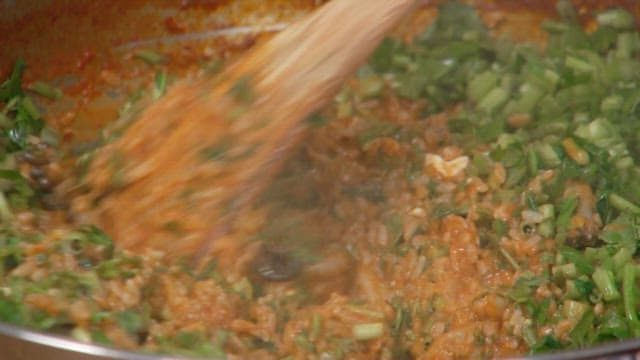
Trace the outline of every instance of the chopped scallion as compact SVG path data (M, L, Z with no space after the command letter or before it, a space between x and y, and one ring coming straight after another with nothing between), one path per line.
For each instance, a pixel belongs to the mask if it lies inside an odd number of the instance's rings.
M47 84L39 81L32 84L28 89L44 97L48 98L52 100L58 100L63 96L63 92L59 89Z
M352 333L355 339L360 340L369 340L377 338L383 335L384 329L384 323L368 323L366 324L362 324L354 325L352 329Z
M159 53L149 50L140 50L134 54L134 58L135 57L141 60L142 60L151 65L156 65L160 64L165 63L167 59L166 58L165 56Z
M613 273L609 270L605 269L601 267L597 267L593 273L592 276L594 282L599 291L601 292L604 300L608 302L620 299L621 296L616 286Z
M600 13L596 16L596 21L602 26L609 26L613 28L622 30L629 29L633 27L635 23L635 19L631 13L623 9L619 8L615 8L613 9L607 10Z

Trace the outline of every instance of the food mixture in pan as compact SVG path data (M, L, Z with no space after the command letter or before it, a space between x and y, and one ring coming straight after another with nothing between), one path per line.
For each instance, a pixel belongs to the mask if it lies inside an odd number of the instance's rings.
M46 110L70 95L45 82L21 80L26 64L19 60L0 88L0 148L0 320L96 343L139 351L225 358L280 359L400 359L486 358L587 347L603 342L640 336L637 299L640 264L636 256L640 239L640 35L630 12L613 8L586 17L578 13L569 0L557 2L558 19L541 24L548 36L545 46L517 43L494 36L470 6L455 2L443 3L433 24L410 41L388 38L324 110L308 118L309 137L248 215L232 240L218 244L217 255L196 268L187 259L152 250L130 252L115 246L108 229L82 223L83 216L73 207L95 151L119 136L144 105L161 98L175 78L219 71L222 55L185 71L166 66L167 57L160 52L135 50L130 61L142 64L136 82L122 74L106 71L101 76L116 85L130 81L129 99L94 141L68 141L69 134L44 125L64 123L64 115ZM166 223L166 233L177 241L188 234L179 222ZM223 144L202 154L202 162L220 160L228 149ZM193 195L188 188L162 189L179 193L187 204ZM112 158L114 168L127 159ZM112 185L117 189L118 175L115 171Z

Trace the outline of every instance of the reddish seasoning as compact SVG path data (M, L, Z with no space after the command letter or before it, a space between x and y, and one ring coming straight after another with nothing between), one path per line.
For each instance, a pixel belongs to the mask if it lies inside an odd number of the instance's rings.
M177 34L184 33L185 29L182 25L178 24L173 16L170 16L165 19L164 23L165 27L169 32L173 34Z
M2 78L3 79L8 77L11 71L12 67L6 65L0 67L0 78Z
M94 52L89 50L85 50L79 57L76 63L76 68L79 70L83 70L96 56Z
M63 141L68 143L69 142L74 138L75 134L73 130L69 128L67 128L63 130L63 136L62 134Z

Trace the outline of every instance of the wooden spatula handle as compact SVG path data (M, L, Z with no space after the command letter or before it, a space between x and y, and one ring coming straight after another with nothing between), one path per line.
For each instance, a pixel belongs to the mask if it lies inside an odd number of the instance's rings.
M236 71L239 75L259 70L260 82L256 85L270 91L277 89L287 94L288 102L305 111L315 110L337 91L345 78L364 62L385 35L399 20L415 2L414 0L333 0L311 14L301 21L295 23L238 64Z
M303 119L324 104L340 87L344 79L360 65L380 42L384 35L414 5L414 0L333 0L264 43L258 45L217 76L178 83L171 87L163 98L149 106L121 137L98 152L84 180L91 191L72 206L85 220L100 225L123 247L137 251L150 247L166 250L173 254L206 254L235 246L233 242L218 241L253 202L256 196L270 181L294 146L302 140L304 132Z
M243 169L244 179L238 182L239 186L234 198L235 207L241 209L252 202L258 193L269 183L268 179L273 176L287 156L303 137L301 121L312 112L317 110L335 95L347 77L362 65L388 32L415 4L416 0L333 0L283 31L266 43L254 49L229 69L227 86L232 87L240 77L251 76L253 89L259 99L248 114L237 120L242 132L234 135L246 139L254 137L255 141L261 143L262 150L254 155ZM259 131L244 131L262 120L268 118L268 123ZM209 236L209 242L221 232L216 226ZM224 86L218 86L222 96L229 89Z
M273 163L282 162L282 154L288 153L288 149L295 146L301 140L299 122L327 102L338 91L346 77L353 73L369 56L388 32L408 11L415 4L416 0L333 0L277 35L268 42L250 52L231 68L228 73L234 75L228 78L227 84L230 88L241 77L250 75L254 89L259 99L249 114L238 120L239 124L246 122L244 126L238 124L237 128L245 129L267 117L269 122L260 133L268 134L268 139L257 132L238 134L245 138L253 135L265 143L264 151L252 159L254 171L247 170L248 184L239 199L250 198L262 188L258 183L276 168ZM228 91L226 87L220 85L219 90L223 92Z

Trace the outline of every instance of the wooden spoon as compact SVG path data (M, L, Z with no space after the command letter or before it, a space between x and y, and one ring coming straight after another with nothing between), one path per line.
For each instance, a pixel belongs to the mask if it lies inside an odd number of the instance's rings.
M163 98L148 107L120 138L98 151L84 180L90 191L75 199L72 206L83 222L95 223L104 228L115 240L119 246L137 251L150 247L178 255L193 254L202 256L229 246L221 238L235 227L252 227L251 216L236 221L275 174L291 149L302 141L305 126L302 120L334 96L344 81L372 52L384 36L414 4L415 0L333 0L264 43L251 50L219 75L174 85Z

